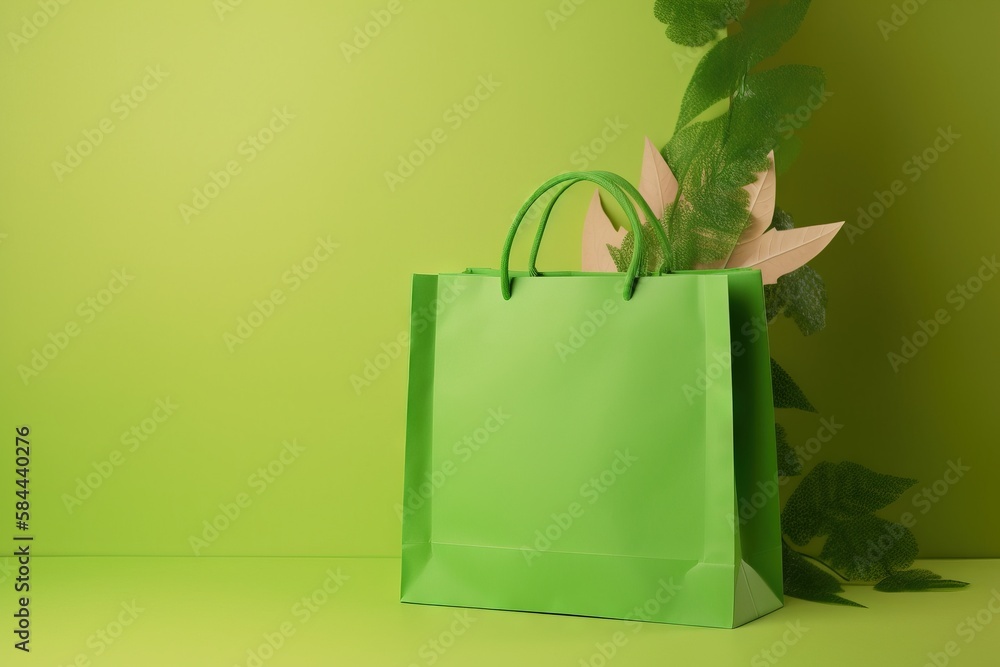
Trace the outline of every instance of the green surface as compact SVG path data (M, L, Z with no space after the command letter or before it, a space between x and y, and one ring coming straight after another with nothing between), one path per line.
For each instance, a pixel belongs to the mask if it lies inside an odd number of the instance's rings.
M68 3L15 51L6 37L0 70L5 92L0 108L0 309L5 314L0 359L0 426L30 425L34 434L33 513L39 554L399 555L400 522L394 510L402 491L407 348L397 341L408 329L411 274L496 265L504 232L528 191L553 173L594 164L625 173L636 168L644 134L664 142L684 83L649 3L572 5L558 22L559 3L367 2L228 3L221 16L212 0ZM554 228L540 266L578 268L579 224ZM72 144L87 142L104 118L114 129L69 173L52 169ZM16 0L0 6L0 28L15 32L40 9L35 0ZM391 5L399 10L358 55L341 48ZM384 176L434 138L445 137L402 184ZM17 367L30 366L34 349L50 355L24 383ZM569 194L567 210L582 214L589 192ZM192 190L213 192L225 185L197 216L184 208L206 204ZM527 258L528 235L516 250L519 263ZM205 522L227 527L215 536Z
M1000 23L1000 4L984 2L871 2L848 0L844 2L815 2L800 32L774 62L818 64L826 70L828 98L819 106L802 109L801 118L812 117L810 126L799 131L790 119L784 131L800 134L805 148L790 171L778 179L778 203L804 225L844 220L848 223L829 247L811 264L824 276L830 297L827 330L804 339L789 319L772 327L771 342L775 357L801 385L822 416L842 426L831 440L814 415L780 415L794 445L804 449L807 471L820 460L853 460L881 472L920 480L882 515L896 522L910 514L923 556L999 556L1000 534L985 512L996 504L996 472L1000 466L1000 452L995 445L996 385L1000 372L995 336L1000 323L1000 284L990 263L1000 248L995 217L997 162L1000 145L995 109L1000 105L1000 88L987 81L996 59L995 27ZM859 224L859 207L883 214ZM968 467L959 478L951 466ZM949 128L962 137L946 140ZM894 19L899 30L884 27Z
M939 665L991 667L1000 653L1000 562L980 560L928 561L919 563L942 574L975 582L965 590L920 594L882 594L860 586L849 593L870 609L832 607L789 599L784 608L738 629L723 630L564 616L399 604L398 559L112 558L65 558L36 558L34 565L40 587L33 608L35 630L32 655L23 660L3 658L3 663L69 667L82 655L80 665L163 667L177 665L256 665L248 651L268 657L262 665L363 665L367 667L555 665L575 666L728 665L821 667L934 664L928 654L938 654ZM0 603L3 618L9 618L6 596ZM282 646L269 655L268 639ZM132 605L143 610L134 615L125 610ZM135 620L119 630L117 622Z

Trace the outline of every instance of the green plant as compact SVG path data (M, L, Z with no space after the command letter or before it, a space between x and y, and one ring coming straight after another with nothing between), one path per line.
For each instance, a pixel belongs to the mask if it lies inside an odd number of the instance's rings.
M677 177L676 194L663 206L662 219L672 253L667 269L723 267L751 223L751 186L770 166L769 154L773 151L776 171L785 170L799 152L798 136L783 130L783 122L808 105L825 84L824 73L817 67L789 64L766 69L761 65L796 33L809 8L810 0L771 1L746 17L747 0L655 0L654 15L667 25L666 35L676 43L691 47L710 46L699 62L684 95L674 133L660 153ZM844 582L875 582L876 590L892 592L961 587L965 582L946 580L926 570L908 570L917 556L917 542L907 527L875 515L914 484L915 480L879 474L853 462L832 463L823 461L806 475L786 502L782 513L785 594L806 600L861 606L840 596ZM805 336L816 333L826 326L827 291L820 275L807 265L779 277L776 284L765 286L768 322L780 316L790 317ZM772 361L775 408L816 411L801 389L778 364ZM780 424L776 425L780 476L800 476L803 469ZM776 208L769 228L784 231L795 227L790 215ZM619 248L607 246L616 265L629 254L633 242L629 231ZM798 549L822 540L817 558ZM653 270L663 258L654 254L647 265ZM718 103L725 103L724 111L712 113ZM656 249L655 238L647 246Z

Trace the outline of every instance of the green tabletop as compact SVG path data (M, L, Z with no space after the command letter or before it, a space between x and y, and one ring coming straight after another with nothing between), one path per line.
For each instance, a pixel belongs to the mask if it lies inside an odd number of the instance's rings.
M849 587L847 595L870 608L842 608L788 599L784 608L734 631L588 618L414 605L398 603L399 561L394 558L35 557L31 569L31 653L25 654L12 648L14 559L0 560L0 603L4 623L0 665L139 667L205 665L254 667L296 665L418 666L563 665L573 667L676 665L838 665L1000 666L1000 610L1000 560L942 560L917 563L948 577L973 582L964 590L885 595L866 587Z

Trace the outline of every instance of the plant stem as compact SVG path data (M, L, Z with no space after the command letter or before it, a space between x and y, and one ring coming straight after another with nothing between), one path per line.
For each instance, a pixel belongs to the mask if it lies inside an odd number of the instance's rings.
M793 547L783 535L782 539L788 548L796 553L821 565L843 580L844 583L852 583L852 580L844 575L827 563L816 557L805 553L793 548Z

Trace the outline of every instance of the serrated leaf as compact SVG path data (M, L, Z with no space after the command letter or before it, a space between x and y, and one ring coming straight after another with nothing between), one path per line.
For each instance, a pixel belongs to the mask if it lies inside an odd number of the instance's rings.
M757 154L752 151L732 152L726 138L728 118L724 115L710 121L693 124L674 136L664 149L664 156L678 178L680 185L679 201L666 218L665 225L670 234L673 269L712 268L724 265L745 226L749 197L743 187L752 182L759 171L767 168L767 149Z
M775 424L777 452L777 471L779 476L796 476L801 474L803 464L787 441L787 434L784 428L779 424Z
M605 272L619 271L608 247L621 245L627 231L625 228L616 229L604 210L601 203L599 191L595 190L584 221L582 237L582 254L581 261L582 271ZM626 259L626 268L630 258Z
M821 461L803 479L789 497L781 514L781 529L796 545L803 546L816 537L828 534L832 529L834 520L830 515L829 510L833 502L834 493L832 475L833 463Z
M889 505L914 484L916 480L880 474L856 463L847 461L836 463L821 461L810 471L793 492L786 503L781 516L782 529L796 545L804 545L814 538L832 534L839 524L868 516L874 519L874 512ZM910 532L901 525L902 531L894 531L901 534Z
M808 561L800 554L782 543L783 586L785 595L805 600L858 607L864 606L836 594L844 591L841 584L834 576Z
M632 237L631 232L627 232L622 241L621 245L617 247L610 244L606 246L618 272L625 273L629 267L634 246L634 240Z
M953 589L968 586L968 582L946 579L928 570L922 569L912 569L893 573L880 581L874 586L875 590L883 592L916 592L937 589Z
M674 42L682 45L695 47L702 46L717 37L717 33L724 28L732 21L740 18L746 10L747 0L655 0L654 15L660 21L667 24L666 34Z
M678 189L678 183L674 175L659 151L647 137L645 142L643 159L639 182L638 190L654 213L662 219L665 211L674 204ZM644 222L648 223L644 215L640 212Z
M747 75L741 90L733 96L730 106L730 117L731 130L729 140L732 152L738 154L742 151L762 151L765 155L774 149L776 159L780 164L781 158L780 153L787 149L787 128L783 121L790 115L794 116L804 108L811 108L817 97L822 98L825 93L825 76L821 68L805 65L790 64ZM776 171L780 171L781 165L776 163Z
M802 141L797 133L790 136L782 135L777 139L774 150L775 154L776 175L783 175L788 171L798 158L802 150Z
M867 513L846 520L836 521L820 553L820 558L844 575L854 580L871 581L885 577L895 571L908 568L918 556L918 546L914 535L904 526Z
M807 336L822 330L826 324L826 308L828 299L825 284L821 276L807 264L779 278L776 283L764 286L766 315L768 323L773 321L779 314L783 314L793 320L803 334ZM793 218L785 211L776 207L770 227L781 231L795 228Z
M862 465L849 461L843 461L834 465L833 478L836 490L836 502L835 511L846 516L859 516L880 510L895 502L903 493L918 482L914 479L878 473Z
M772 5L743 22L743 29L738 33L720 41L703 57L696 68L683 98L675 132L683 128L718 101L734 94L743 76L758 63L777 52L797 31L810 5L809 0L792 0L787 3ZM687 45L698 46L705 44L713 38L705 32L692 33L686 36L703 41ZM675 4L668 0L658 0L655 11L668 9ZM688 0L688 4L695 6L704 4L695 0Z
M801 332L807 336L821 331L826 325L827 294L825 284L821 276L809 266L805 265L779 278L774 286L780 293L780 312L793 320ZM771 311L767 311L770 320Z
M803 392L786 371L772 358L771 365L772 386L774 407L780 409L784 408L797 409L810 412L817 412L816 408L812 405Z
M795 228L794 220L788 212L778 207L775 207L771 223L771 227L780 231L782 231Z
M755 182L745 186L749 196L750 208L747 225L738 241L738 245L753 241L765 233L772 224L776 209L775 203L776 197L776 176L774 162L774 151L768 154L769 168L759 173Z
M730 268L746 267L760 269L764 284L775 283L779 277L800 267L813 258L829 243L845 222L839 222L783 231L772 229L755 240L736 246L726 266Z

